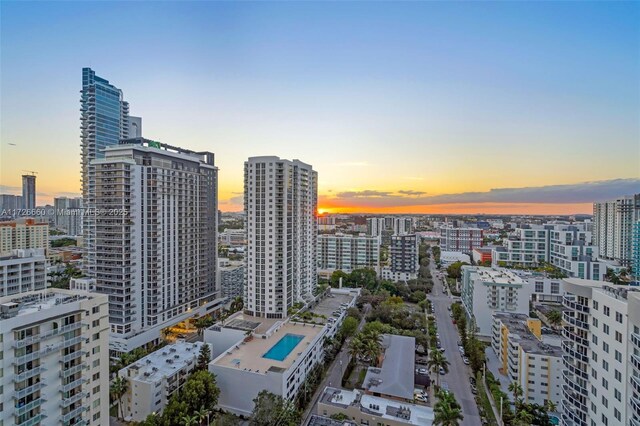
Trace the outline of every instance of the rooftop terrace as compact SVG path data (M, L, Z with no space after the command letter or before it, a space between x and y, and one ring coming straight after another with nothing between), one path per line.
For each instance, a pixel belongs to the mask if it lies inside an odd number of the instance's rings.
M527 325L528 316L523 314L494 313L494 317L500 320L507 328L512 337L523 349L526 353L552 356L557 357L562 356L562 351L560 347L551 345L544 343L536 337Z
M164 377L169 377L189 364L194 362L199 353L200 349L205 343L200 342L190 343L179 339L176 343L164 347L142 358L136 362L122 369L120 375L143 382L155 383L160 381Z
M18 296L6 296L0 298L0 319L4 319L9 318L26 315L51 308L63 304L76 302L81 300L90 299L95 297L89 294L80 294L76 291L63 290L59 289L48 289L46 290L23 293Z

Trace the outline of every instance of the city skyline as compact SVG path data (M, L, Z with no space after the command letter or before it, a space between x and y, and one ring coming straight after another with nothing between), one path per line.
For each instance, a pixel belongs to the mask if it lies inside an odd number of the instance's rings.
M638 166L640 143L638 76L640 72L638 4L448 4L306 4L166 4L2 3L2 130L0 192L19 194L23 169L38 171L38 204L51 203L54 196L80 196L78 81L82 67L89 66L123 90L135 116L143 116L145 137L214 152L220 168L220 208L224 211L242 211L242 165L247 157L273 154L313 164L319 175L319 208L320 212L546 214L592 213L592 203L634 193L640 185ZM108 27L96 28L90 41L79 36L92 24L82 18L95 15L117 20L117 28L136 28L135 34L116 34ZM121 55L123 43L135 54ZM96 41L102 42L100 52L91 48Z

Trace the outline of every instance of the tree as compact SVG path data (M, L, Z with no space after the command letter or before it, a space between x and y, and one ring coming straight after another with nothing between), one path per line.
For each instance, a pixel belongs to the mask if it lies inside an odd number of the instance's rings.
M337 270L332 273L329 282L331 286L332 287L336 288L339 286L340 282L340 278L342 278L342 285L346 287L349 287L348 282L349 276L350 275L341 270Z
M197 361L197 370L207 370L209 364L211 360L211 350L209 344L205 343L201 346Z
M358 321L360 321L362 319L362 315L357 307L351 307L347 309L347 316L350 317L354 318Z
M201 370L193 373L186 382L179 395L179 399L187 403L188 408L188 412L192 413L200 409L204 409L213 410L217 403L220 391L216 383L215 376L207 370Z
M438 394L439 400L434 407L434 425L451 426L457 426L464 419L459 405L451 393L447 392L441 392Z
M555 403L551 400L546 400L544 408L549 412L555 412L557 411L557 407Z
M447 275L452 278L456 279L460 279L461 277L461 267L465 265L468 265L468 263L459 261L453 263L447 267Z
M508 387L509 392L512 392L513 396L514 403L516 407L520 405L520 398L523 394L523 390L521 385L517 382L513 381L515 382L510 383Z
M358 326L358 322L354 317L347 316L344 320L341 326L340 330L340 334L344 340L354 335L357 330Z
M251 416L249 425L254 426L271 426L275 425L282 426L296 426L300 424L301 420L301 416L299 412L291 402L279 396L265 390L262 390L254 400L254 409Z
M534 417L532 414L527 411L523 409L517 411L514 418L512 423L513 425L522 426L529 426L533 423Z
M204 316L200 317L199 318L195 320L195 326L199 335L202 335L204 330L210 327L214 323L214 319L209 315Z
M242 423L238 418L233 415L229 413L222 413L222 414L218 416L215 420L213 424L216 426L240 426Z
M188 426L193 426L198 425L198 418L196 415L190 416L191 415L187 415L182 417L181 421L181 425Z
M118 405L119 419L124 419L124 413L122 403L122 398L126 393L128 389L129 384L126 378L121 376L117 376L113 381L110 387L110 393L113 400L117 401Z
M244 305L243 300L241 296L237 296L230 305L230 312L233 313L237 312L243 309Z
M556 327L560 325L562 322L562 315L560 311L556 310L552 310L546 315L548 320L551 325Z
M199 422L199 425L203 423L206 418L207 420L207 426L209 423L209 416L211 415L212 411L213 410L205 409L204 407L194 413L194 415L198 418Z
M427 366L430 370L436 374L436 383L439 388L440 385L440 374L439 374L441 367L445 372L448 372L449 366L449 362L442 353L438 350L432 350L430 354L429 360L427 362Z

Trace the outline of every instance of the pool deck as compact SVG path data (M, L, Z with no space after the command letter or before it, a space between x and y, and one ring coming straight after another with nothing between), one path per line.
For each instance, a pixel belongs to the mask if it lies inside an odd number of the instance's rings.
M286 322L275 333L264 339L260 337L254 337L252 340L230 348L228 351L221 355L214 361L214 365L219 366L244 370L245 369L260 373L264 373L272 367L280 368L285 370L289 368L303 351L307 348L313 339L322 331L323 326L313 325ZM262 356L287 334L293 334L304 336L303 340L292 350L285 359L281 361L265 358ZM261 321L261 318L256 318L255 321Z

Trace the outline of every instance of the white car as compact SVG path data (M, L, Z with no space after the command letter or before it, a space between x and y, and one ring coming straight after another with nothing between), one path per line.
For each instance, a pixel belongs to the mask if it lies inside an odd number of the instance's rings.
M426 375L428 374L428 370L424 368L419 368L418 370L418 374L422 375Z
M415 396L415 400L426 403L428 402L428 397L426 395L420 394Z
M463 363L466 365L470 365L468 364L470 363L468 358L464 357L463 359Z

